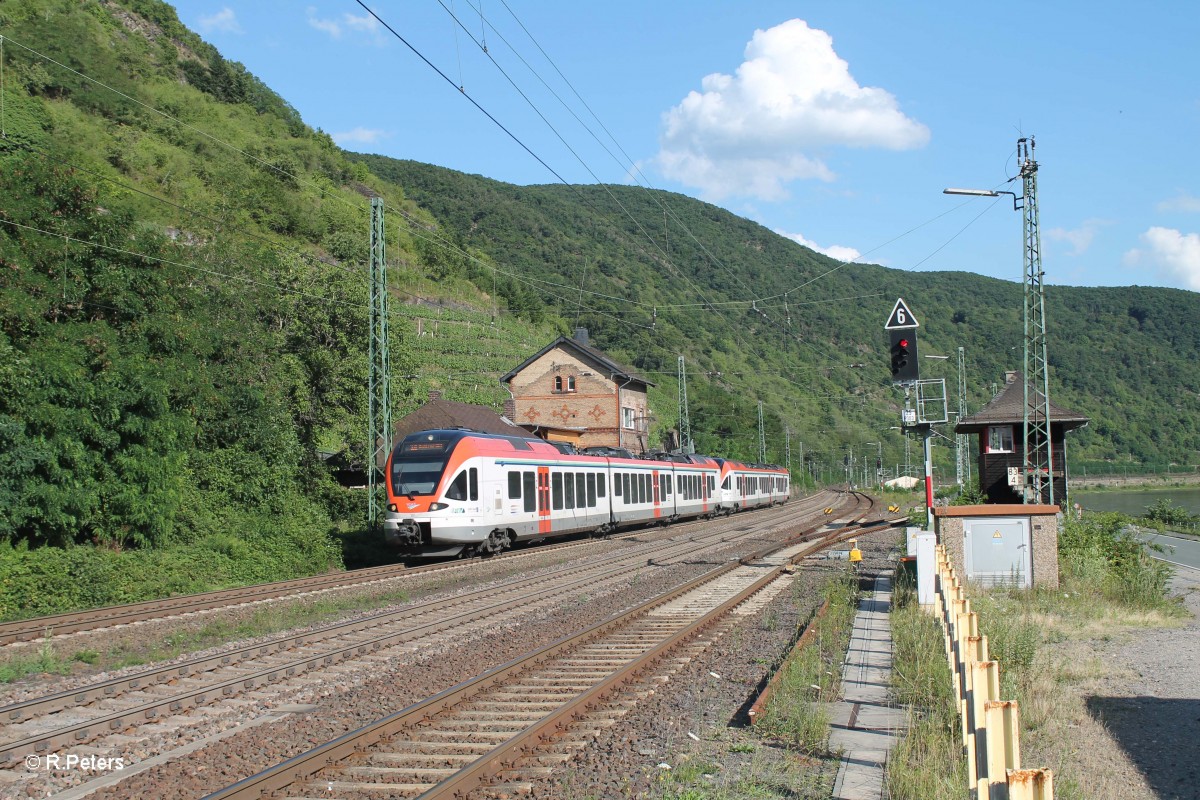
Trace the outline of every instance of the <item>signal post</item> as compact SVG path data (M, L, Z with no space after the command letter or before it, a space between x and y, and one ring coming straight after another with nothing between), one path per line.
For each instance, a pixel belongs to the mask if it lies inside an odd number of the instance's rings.
M948 422L944 379L922 381L919 376L919 362L917 350L917 331L919 323L903 299L899 297L885 325L885 330L889 335L889 349L893 384L903 387L905 394L905 406L902 412L901 428L905 436L910 429L920 430L923 439L924 472L927 518L927 529L932 531L934 527L933 512L934 507L931 442L934 424Z

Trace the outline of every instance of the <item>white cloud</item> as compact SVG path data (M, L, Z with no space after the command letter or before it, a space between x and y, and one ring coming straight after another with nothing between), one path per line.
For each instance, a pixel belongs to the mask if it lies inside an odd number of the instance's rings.
M790 233L777 229L775 232L804 246L843 262L853 262L861 256L860 252L855 248L838 245L823 247L805 238L801 233Z
M1156 269L1164 278L1194 291L1200 291L1200 234L1194 233L1185 234L1180 231L1156 226L1149 229L1139 237L1146 249L1132 249L1125 254L1124 261L1127 266L1149 266Z
M341 39L344 32L349 31L367 34L374 44L381 45L386 42L382 29L377 20L369 14L358 16L348 13L343 13L340 19L324 19L316 16L316 8L311 6L306 9L309 26L326 33L335 39Z
M766 30L756 30L745 50L745 60L733 75L715 73L702 78L702 92L693 91L665 115L657 163L665 176L700 189L707 198L718 199L732 195L747 195L775 201L787 197L786 184L797 179L833 180L834 174L812 150L830 146L906 149L923 146L929 139L929 129L900 112L896 99L884 89L859 86L833 48L832 37L820 30L809 28L805 21L796 18Z
M342 145L353 143L364 143L368 144L373 143L388 135L385 131L378 129L370 129L361 127L357 127L353 129L345 132L332 133L331 136L337 144Z
M1078 256L1084 254L1091 246L1098 231L1111 223L1101 219L1087 219L1076 229L1052 228L1047 231L1047 238L1053 241L1066 241L1071 247L1070 256Z
M211 16L201 17L198 21L198 26L201 32L206 34L216 32L239 34L244 33L236 18L235 12L228 7L223 7L222 10Z
M1188 194L1184 192L1180 192L1176 197L1158 203L1156 207L1158 211L1165 212L1170 212L1177 211L1191 213L1200 213L1200 198Z

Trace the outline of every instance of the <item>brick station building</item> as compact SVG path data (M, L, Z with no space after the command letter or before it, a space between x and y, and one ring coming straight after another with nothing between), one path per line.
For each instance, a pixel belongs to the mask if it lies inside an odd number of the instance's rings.
M506 417L547 440L570 442L578 447L603 446L624 448L636 453L648 450L649 411L646 389L654 384L589 344L587 328L576 328L574 338L559 337L501 378L513 397Z

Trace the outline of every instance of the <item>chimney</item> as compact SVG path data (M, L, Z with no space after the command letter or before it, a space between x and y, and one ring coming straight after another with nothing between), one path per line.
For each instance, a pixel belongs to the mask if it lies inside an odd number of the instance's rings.
M430 390L428 393L428 402L431 402L442 399L442 392L439 390Z
M1019 374L1017 371L1005 371L1005 386L1016 382Z
M585 345L589 345L589 335L588 328L578 327L574 329L574 340L579 343Z
M504 401L503 416L511 422L515 423L516 417L516 408L515 399L510 398Z

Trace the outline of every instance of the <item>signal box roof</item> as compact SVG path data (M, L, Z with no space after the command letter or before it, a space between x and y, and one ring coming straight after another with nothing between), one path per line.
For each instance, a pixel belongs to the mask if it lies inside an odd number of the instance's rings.
M1017 372L1006 373L1006 386L987 404L978 412L962 419L955 426L955 433L970 433L981 432L991 425L1022 424L1024 420L1025 396L1025 381ZM1064 432L1085 426L1090 420L1087 416L1057 406L1051 399L1050 406L1050 421L1053 426L1060 427Z

